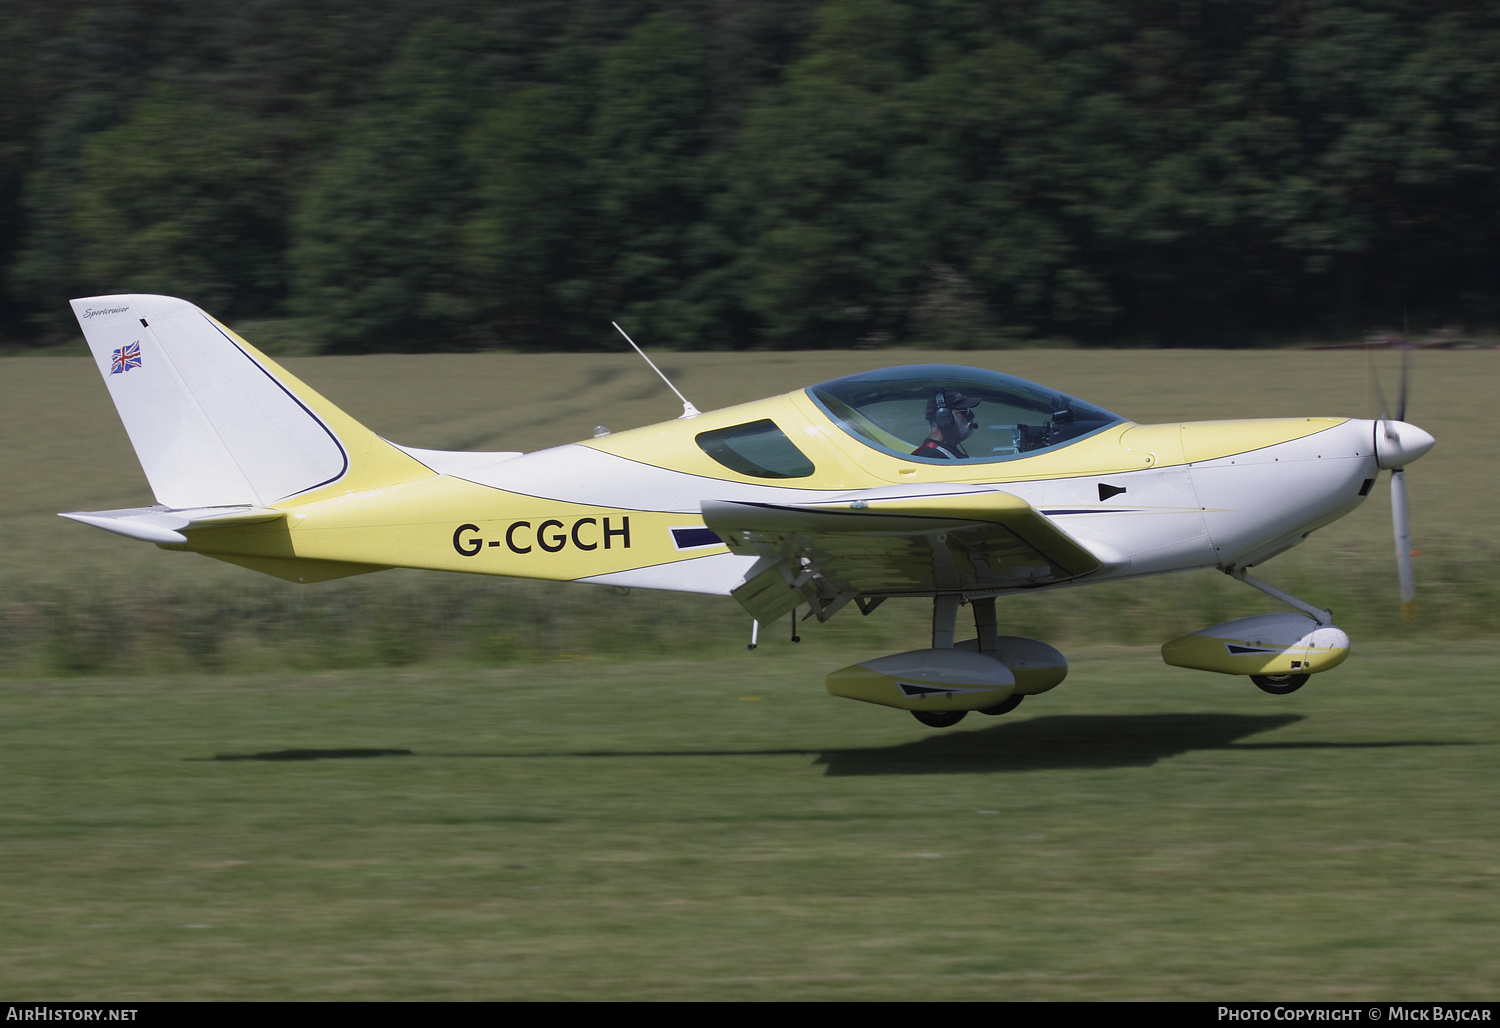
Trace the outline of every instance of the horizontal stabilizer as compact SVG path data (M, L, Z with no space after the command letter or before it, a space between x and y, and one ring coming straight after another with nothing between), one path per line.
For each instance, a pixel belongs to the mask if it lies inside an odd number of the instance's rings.
M90 525L127 537L163 545L183 544L188 541L182 530L191 528L268 522L286 517L283 511L251 506L205 507L176 509L158 506L87 512L65 512L59 516Z

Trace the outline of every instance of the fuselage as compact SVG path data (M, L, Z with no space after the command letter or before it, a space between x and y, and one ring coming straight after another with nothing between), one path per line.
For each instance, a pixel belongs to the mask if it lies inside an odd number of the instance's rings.
M1209 567L1244 567L1266 560L1359 505L1376 476L1375 421L1315 418L1140 425L1121 419L1062 444L992 460L924 461L899 453L897 441L875 445L849 431L807 389L767 399L522 455L437 454L409 449L421 470L404 481L359 490L330 485L271 505L288 513L284 526L242 526L195 533L183 548L223 556L281 558L417 568L722 594L739 585L754 558L732 554L704 524L701 505L710 500L816 505L882 486L915 494L988 488L1019 497L1104 561L1105 568L1072 584Z

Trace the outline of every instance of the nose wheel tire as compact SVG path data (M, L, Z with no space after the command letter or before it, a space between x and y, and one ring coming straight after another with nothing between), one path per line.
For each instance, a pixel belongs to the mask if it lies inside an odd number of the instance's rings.
M933 728L941 728L953 726L962 720L968 712L963 710L949 711L921 711L913 710L911 712L914 718L924 725Z
M1265 692L1274 695L1285 695L1295 692L1305 684L1310 676L1306 674L1284 674L1282 675L1254 675L1250 676L1253 683Z
M988 715L1003 715L1016 709L1024 699L1026 694L1014 693L998 704L987 708L981 708L979 712Z

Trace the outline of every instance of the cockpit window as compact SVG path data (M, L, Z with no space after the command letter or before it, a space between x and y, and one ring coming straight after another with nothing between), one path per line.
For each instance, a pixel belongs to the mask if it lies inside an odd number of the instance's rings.
M800 478L812 475L816 469L813 464L770 419L762 420L698 434L695 438L700 448L718 463L746 476L762 478Z
M1008 460L1063 446L1125 420L1116 414L1036 384L997 372L952 365L922 365L893 368L853 375L810 387L806 392L842 429L883 452L923 462L963 461L972 463ZM979 402L971 406L973 431L956 444L941 443L942 452L926 444L935 429L930 417L956 396ZM960 425L969 420L967 413L959 412ZM952 425L954 417L951 413L943 424Z

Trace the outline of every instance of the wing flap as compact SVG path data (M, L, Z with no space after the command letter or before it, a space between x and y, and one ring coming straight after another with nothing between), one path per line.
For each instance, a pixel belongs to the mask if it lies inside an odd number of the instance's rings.
M811 605L815 592L810 596L805 596L803 590L787 580L785 562L772 558L764 558L751 568L742 584L731 591L733 597L757 621L768 623L791 611L799 604Z

